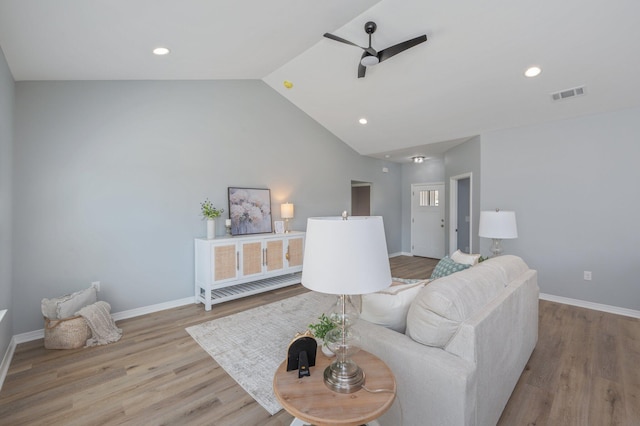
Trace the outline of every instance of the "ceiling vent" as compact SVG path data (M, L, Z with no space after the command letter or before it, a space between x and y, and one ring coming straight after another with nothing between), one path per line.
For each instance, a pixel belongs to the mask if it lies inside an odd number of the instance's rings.
M553 101L559 101L570 98L584 95L586 94L586 90L585 86L568 89L553 93L551 95Z

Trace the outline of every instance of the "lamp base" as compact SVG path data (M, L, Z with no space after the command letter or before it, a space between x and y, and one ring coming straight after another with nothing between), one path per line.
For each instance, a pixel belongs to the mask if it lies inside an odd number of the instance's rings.
M492 239L492 244L490 249L494 257L498 256L502 254L503 250L501 243L501 239L494 239L496 238Z
M357 366L354 362L350 361L342 363L337 361L328 366L324 371L324 382L327 387L334 392L347 394L356 392L361 389L365 382L365 375L361 368Z

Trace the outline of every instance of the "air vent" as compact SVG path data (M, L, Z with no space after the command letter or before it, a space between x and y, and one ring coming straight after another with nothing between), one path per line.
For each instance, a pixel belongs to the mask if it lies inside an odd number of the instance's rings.
M578 87L564 90L551 94L551 96L553 101L559 101L567 99L578 96L581 96L586 94L585 86Z

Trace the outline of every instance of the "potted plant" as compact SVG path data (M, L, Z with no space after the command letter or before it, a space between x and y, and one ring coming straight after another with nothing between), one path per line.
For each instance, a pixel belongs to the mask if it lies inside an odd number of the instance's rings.
M339 325L323 313L319 318L318 316L319 322L309 325L309 328L313 333L315 337L323 342L321 347L323 352L326 356L330 357L334 355L326 346L324 343L324 339L327 333Z
M201 210L203 218L207 220L207 239L211 239L215 238L215 219L221 215L224 211L224 209L216 209L210 201L207 199L201 203Z

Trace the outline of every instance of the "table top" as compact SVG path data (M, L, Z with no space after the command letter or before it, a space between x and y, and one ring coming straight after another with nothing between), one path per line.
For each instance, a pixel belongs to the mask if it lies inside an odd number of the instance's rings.
M365 387L371 390L382 389L392 390L394 392L384 392L372 393L363 389L350 394L336 393L325 386L323 374L324 370L335 358L327 358L318 347L315 366L310 368L311 377L298 378L298 370L286 372L286 360L279 366L274 377L274 392L281 405L291 414L301 420L320 426L330 425L353 426L361 425L379 417L389 409L395 399L396 385L394 375L384 362L375 356L362 350L351 358L362 368L365 374Z

